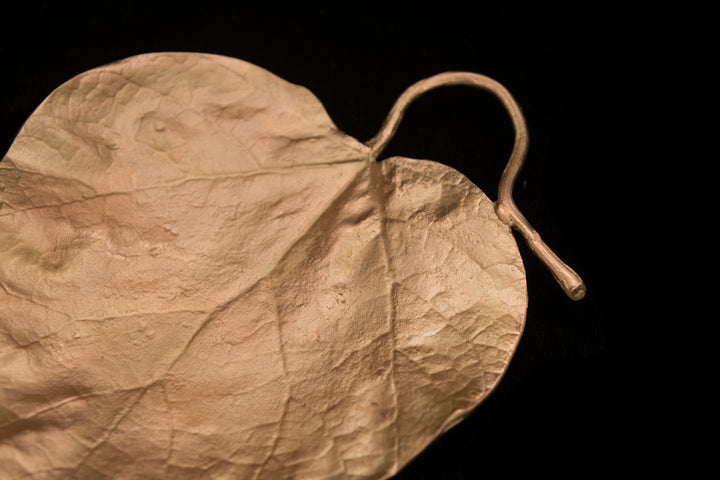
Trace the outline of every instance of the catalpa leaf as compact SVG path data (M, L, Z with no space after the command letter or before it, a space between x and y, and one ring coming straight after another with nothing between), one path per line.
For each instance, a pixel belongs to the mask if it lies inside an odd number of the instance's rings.
M437 163L398 157L376 162L374 149L340 132L310 91L288 83L262 69L239 60L206 54L164 53L138 56L81 74L54 91L28 119L0 165L0 478L11 479L388 478L471 410L492 390L506 369L523 328L527 301L524 268L508 223L500 218L493 203L461 173Z

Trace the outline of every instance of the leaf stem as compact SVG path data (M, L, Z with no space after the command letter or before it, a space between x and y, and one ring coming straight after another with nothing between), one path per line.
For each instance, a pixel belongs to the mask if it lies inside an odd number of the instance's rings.
M522 166L527 152L529 139L525 120L520 108L508 90L498 82L486 76L470 72L446 72L422 80L409 87L398 99L383 123L378 134L365 144L371 149L371 157L376 158L389 142L396 131L403 116L410 103L424 93L438 87L454 85L465 85L479 88L494 94L502 103L511 117L515 132L515 143L511 154L500 180L498 190L498 199L495 203L495 209L500 220L519 231L537 257L545 264L567 295L574 300L580 300L585 296L586 288L580 276L560 259L544 242L538 233L517 208L511 195L518 173Z

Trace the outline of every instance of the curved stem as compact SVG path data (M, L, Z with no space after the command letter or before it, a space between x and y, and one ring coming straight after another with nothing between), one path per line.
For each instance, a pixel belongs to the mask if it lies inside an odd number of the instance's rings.
M502 103L510 115L515 131L515 142L507 165L501 177L498 189L498 199L495 204L496 213L501 220L521 233L534 253L546 265L565 292L571 299L578 300L584 297L586 289L582 279L549 248L517 208L511 195L518 173L524 162L528 147L528 135L525 119L518 105L510 93L500 83L486 76L469 72L445 72L420 81L408 88L397 100L384 122L378 134L365 144L371 149L371 157L376 158L389 142L396 131L402 118L410 103L425 92L441 86L464 85L476 87L494 94Z

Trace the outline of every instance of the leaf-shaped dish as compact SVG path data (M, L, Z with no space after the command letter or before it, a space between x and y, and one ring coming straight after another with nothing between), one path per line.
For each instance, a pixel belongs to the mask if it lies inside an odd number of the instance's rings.
M413 96L458 77L451 75L416 85L397 103L380 135L365 145L339 131L312 93L240 60L206 54L162 53L134 57L78 75L52 93L29 118L0 165L0 472L5 479L106 478L387 478L395 473L441 433L463 417L490 392L504 372L522 332L527 302L524 268L509 225L533 237L509 196L515 174L505 177L505 196L495 205L459 172L435 162L396 158L375 162ZM567 289L582 297L581 284L564 281L569 272L556 268ZM551 252L536 237L536 250L554 266ZM523 134L513 155L523 162ZM522 115L511 110L518 127Z

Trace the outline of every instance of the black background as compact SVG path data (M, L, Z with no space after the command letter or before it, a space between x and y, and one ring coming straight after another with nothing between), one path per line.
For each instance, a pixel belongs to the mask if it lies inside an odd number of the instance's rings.
M709 262L693 213L710 190L699 188L699 180L711 175L712 156L703 151L714 135L701 112L712 111L708 95L714 76L709 68L717 61L716 36L708 10L687 2L577 2L584 4L442 3L433 7L357 4L353 6L250 4L116 2L108 5L38 2L3 9L0 43L0 150L5 153L23 122L52 90L80 72L133 55L156 51L194 51L220 54L247 60L291 82L306 86L320 99L339 128L362 141L373 137L396 97L415 81L448 70L476 71L495 78L510 90L527 116L531 149L516 186L515 201L546 242L587 281L588 296L579 303L567 299L549 274L517 236L527 270L529 303L526 331L501 386L467 419L441 438L396 477L400 479L466 479L523 472L584 476L590 472L646 471L680 465L692 468L703 455L685 455L694 435L682 426L696 422L681 400L696 393L686 374L703 360L681 352L679 336L691 328L701 338L704 327L694 319L690 301L679 315L674 308L694 274L685 265ZM492 198L512 145L512 128L500 105L486 93L460 86L439 90L416 101L384 154L436 160L460 170Z

